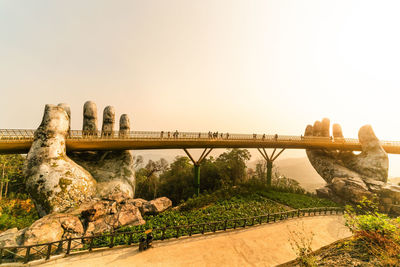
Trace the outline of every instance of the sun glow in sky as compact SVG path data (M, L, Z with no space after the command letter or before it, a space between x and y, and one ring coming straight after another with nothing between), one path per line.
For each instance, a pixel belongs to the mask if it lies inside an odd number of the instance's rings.
M44 104L64 102L70 104L72 109L72 128L81 129L83 104L87 99L98 103L99 114L105 105L114 105L118 114L127 113L131 118L134 130L150 130L211 131L247 133L270 133L301 135L306 125L324 117L341 124L346 137L357 137L358 128L367 123L371 124L380 139L400 140L400 123L397 118L400 95L400 36L398 32L400 25L400 1L300 1L296 0L256 1L186 1L131 1L24 1L2 0L0 4L0 128L36 128L41 120ZM391 155L390 175L400 176L400 159ZM290 151L285 156L305 156L304 151Z

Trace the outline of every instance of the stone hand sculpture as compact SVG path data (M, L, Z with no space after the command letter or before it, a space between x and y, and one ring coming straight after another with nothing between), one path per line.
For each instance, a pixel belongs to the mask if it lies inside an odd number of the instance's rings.
M55 212L61 212L73 206L79 205L94 196L96 191L96 182L90 173L70 159L66 154L66 138L70 129L69 110L65 105L58 105L60 106L46 105L42 122L38 129L36 130L33 143L27 156L26 165L24 169L24 174L27 179L26 184L27 190L31 195L40 216Z
M74 152L67 154L70 158L90 172L97 182L97 195L101 197L105 197L111 193L118 191L129 197L133 198L135 190L135 176L133 166L133 157L129 151L87 151L83 152ZM97 108L94 102L89 101L85 103L83 113L84 117L83 124L83 133L87 135L98 135L97 128ZM109 137L113 134L115 122L115 109L111 105L104 108L103 117L103 122L101 136L105 138ZM123 114L120 118L119 128L120 126L119 134L122 138L130 132L130 122L127 115Z
M365 125L359 129L358 137L362 147L362 152L357 155L350 151L332 151L321 149L313 149L305 150L310 162L323 179L328 183L324 188L317 189L317 195L343 202L351 202L355 203L361 200L364 196L368 197L375 193L380 193L382 189L386 184L388 176L388 157L374 133L370 125ZM330 120L325 118L321 121L316 121L313 126L307 125L305 132L305 138L312 136L317 137L330 137ZM340 142L343 138L342 130L339 124L333 124L332 129L334 141Z
M41 126L36 130L32 146L27 156L27 161L24 171L27 181L26 186L31 195L40 216L56 212L63 212L70 208L76 207L94 197L103 198L120 191L125 197L133 198L135 189L135 178L133 168L133 158L129 151L77 152L66 154L66 139L70 132L70 121L71 113L67 104L59 104L58 106L46 105ZM83 135L97 136L97 106L89 101L84 104ZM115 122L115 112L113 107L109 106L104 109L102 133L100 134L105 137L112 135ZM129 118L124 113L120 120L120 134L125 135L129 132Z

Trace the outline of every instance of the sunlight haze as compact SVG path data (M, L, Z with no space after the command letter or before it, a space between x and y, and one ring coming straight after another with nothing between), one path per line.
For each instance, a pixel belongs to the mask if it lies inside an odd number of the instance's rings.
M72 129L82 129L82 109L85 101L91 100L97 103L100 123L103 108L108 105L114 105L117 117L125 112L131 119L131 130L150 131L214 131L236 133L257 133L297 135L303 134L306 125L327 116L334 123L341 123L345 137L357 138L358 129L365 124L371 124L380 140L400 140L400 124L397 120L400 82L400 36L398 32L400 21L400 1L367 1L232 1L99 1L25 1L1 0L0 5L0 128L36 129L41 121L45 104L69 103L72 111ZM400 156L390 155L389 176L400 176ZM305 157L305 150L283 152L282 157ZM254 150L253 157L262 158Z

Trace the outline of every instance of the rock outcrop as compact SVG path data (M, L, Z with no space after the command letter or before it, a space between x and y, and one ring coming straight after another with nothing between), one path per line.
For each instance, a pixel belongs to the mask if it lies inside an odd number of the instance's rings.
M46 105L42 122L38 129L36 130L33 143L27 156L27 161L24 170L24 174L27 178L26 183L27 190L31 195L40 216L56 212L62 212L71 207L78 206L85 201L91 198L96 193L96 182L90 173L70 159L66 154L66 138L68 134L70 126L69 114L66 111L65 104L57 106L51 105Z
M388 170L388 157L374 133L370 125L365 125L359 129L358 137L362 147L362 152L357 155L350 151L342 151L319 149L305 150L310 162L323 179L328 183L324 188L316 189L319 196L330 198L336 201L357 203L364 197L370 197L374 194L380 196L391 195L392 199L398 199L400 196L394 187L396 186L387 184ZM341 126L335 123L332 127L333 137L330 137L330 120L325 118L321 121L316 121L313 126L309 124L306 128L304 138L329 138L335 142L344 142Z
M123 226L134 226L146 224L141 214L158 214L168 209L173 205L170 199L164 197L149 201L142 199L133 199L119 191L102 198L93 198L91 201L85 202L77 208L72 208L62 213L53 213L45 216L36 221L30 226L24 229L20 230L16 228L10 229L0 234L0 246L19 246L23 245L27 246L32 245L58 241L62 239L96 235L108 232L112 232L116 229Z

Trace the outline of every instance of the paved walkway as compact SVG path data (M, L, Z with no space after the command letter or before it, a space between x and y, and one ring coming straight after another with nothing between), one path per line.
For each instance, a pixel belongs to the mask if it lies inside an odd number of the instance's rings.
M39 266L71 266L75 267L88 266L114 266L118 267L127 266L242 266L274 266L295 259L296 256L289 243L289 230L299 232L304 230L308 235L312 232L314 236L312 246L314 250L343 238L349 237L351 234L344 225L343 216L315 216L288 220L272 224L258 226L245 229L202 236L169 241L159 241L154 243L154 247L146 251L139 253L137 247L126 247L75 255L48 262Z

